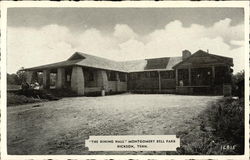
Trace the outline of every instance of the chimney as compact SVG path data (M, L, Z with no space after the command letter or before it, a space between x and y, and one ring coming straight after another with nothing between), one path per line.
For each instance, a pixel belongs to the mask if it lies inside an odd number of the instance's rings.
M190 55L191 57L191 52L188 50L183 50L182 53L182 60L184 60L188 58Z

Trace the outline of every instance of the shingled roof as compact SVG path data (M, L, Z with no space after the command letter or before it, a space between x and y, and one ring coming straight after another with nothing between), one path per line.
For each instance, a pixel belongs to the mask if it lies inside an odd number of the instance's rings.
M91 55L79 52L75 52L68 60L56 63L49 64L30 68L24 69L27 70L36 70L51 69L60 67L75 66L81 66L94 68L124 72L138 72L142 71L159 70L172 70L172 67L176 64L180 62L181 62L182 58L180 57L171 57L157 58L147 59L128 61L115 61Z
M103 58L87 54L79 52L75 52L68 60L56 63L49 64L35 67L24 69L27 70L36 70L51 69L60 67L75 66L80 66L96 68L109 70L113 70L117 71L126 72L126 70L119 62Z
M121 63L126 67L129 72L137 72L144 71L161 70L173 70L172 67L178 63L182 61L182 57L164 57L162 58L157 58L147 59L137 60L129 61L119 62Z
M207 60L201 59L203 57L210 57L217 60L218 62L226 64L230 66L233 66L233 59L228 57L221 56L209 53L202 50L198 50L198 51L194 53L190 56L184 60L178 63L171 67L176 68L181 65L185 63L191 61L189 60L194 60L195 57L198 57L199 59L198 60L191 62L194 63L203 63L203 64L207 62Z
M208 53L201 50L200 50L195 53L183 61L181 57L169 57L155 58L138 60L128 61L116 61L91 55L79 52L75 52L68 60L56 63L49 64L31 68L23 69L26 70L36 70L51 69L61 67L76 66L80 66L101 69L110 70L124 72L139 72L143 71L164 70L172 70L179 65L180 65L186 61L187 61L193 57L198 55L203 56L209 55L221 61L230 65L233 65L233 61L232 58L225 57L212 54L208 54Z

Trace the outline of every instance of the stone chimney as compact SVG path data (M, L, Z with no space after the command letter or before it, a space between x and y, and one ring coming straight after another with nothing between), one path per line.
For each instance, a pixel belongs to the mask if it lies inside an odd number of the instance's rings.
M190 55L191 57L191 52L188 50L183 50L182 53L182 60L184 60L188 58Z

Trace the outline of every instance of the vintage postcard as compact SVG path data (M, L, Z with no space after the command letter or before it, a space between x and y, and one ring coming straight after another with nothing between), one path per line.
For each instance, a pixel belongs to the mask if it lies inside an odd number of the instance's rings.
M153 158L158 159L198 159L202 158L217 159L248 159L249 155L249 2L119 2L72 2L2 2L1 7L1 119L1 152L3 160L26 159L74 159L89 158L120 159L128 158L145 159Z

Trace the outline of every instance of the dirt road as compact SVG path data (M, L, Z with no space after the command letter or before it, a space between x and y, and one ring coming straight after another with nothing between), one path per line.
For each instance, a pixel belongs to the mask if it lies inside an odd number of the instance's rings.
M73 154L77 155L82 154L126 154L114 152L112 153L92 152L88 152L84 145L84 141L91 135L152 135L175 134L179 128L183 127L184 122L196 116L210 104L221 98L217 96L194 96L172 95L160 95L154 94L150 95L132 94L117 95L102 97L86 97L64 98L58 101L55 101L17 106L8 107L7 111L8 135L8 154L16 154Z

